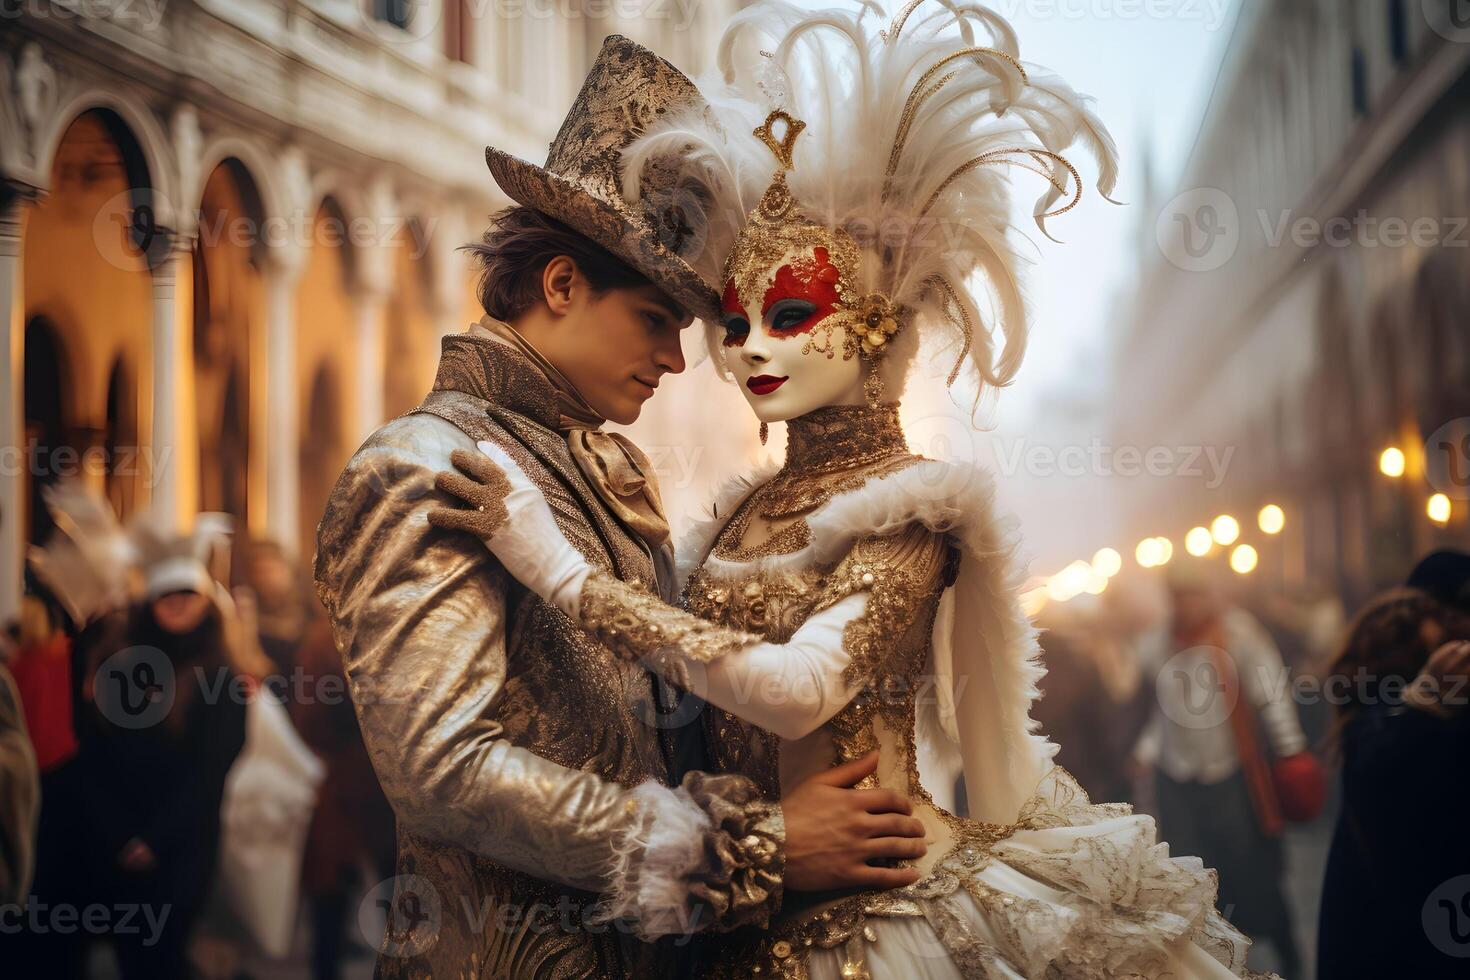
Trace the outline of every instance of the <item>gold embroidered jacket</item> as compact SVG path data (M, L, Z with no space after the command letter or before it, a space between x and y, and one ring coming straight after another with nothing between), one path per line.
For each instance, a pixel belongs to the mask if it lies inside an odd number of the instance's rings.
M763 922L779 901L784 839L779 810L742 777L692 773L672 790L668 744L655 720L657 688L646 669L618 658L553 607L515 583L478 539L433 528L425 515L449 499L433 488L436 473L451 469L450 454L486 438L503 446L542 489L563 532L588 560L619 580L654 583L655 557L613 517L587 485L555 427L557 416L549 383L522 355L490 339L457 334L446 339L435 388L417 409L377 430L353 456L334 489L319 528L315 573L318 593L329 612L368 751L398 818L399 862L377 975L446 978L612 978L672 975L676 944L639 940L671 930L666 921L599 924L599 911L649 907L648 917L671 914L689 930ZM681 863L655 862L657 840L678 853Z

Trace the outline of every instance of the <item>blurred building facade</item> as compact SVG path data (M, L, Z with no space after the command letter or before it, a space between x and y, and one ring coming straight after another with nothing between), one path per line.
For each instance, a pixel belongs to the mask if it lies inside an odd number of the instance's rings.
M308 559L323 502L344 461L372 428L416 404L431 384L441 336L479 318L472 273L458 246L479 236L490 213L505 204L483 163L487 143L540 162L604 36L625 33L692 73L701 70L734 3L444 0L103 0L84 4L6 4L0 35L0 295L9 335L0 349L0 444L8 453L0 477L0 622L16 608L25 543L47 529L37 493L45 483L76 473L110 498L122 516L148 505L182 527L204 509L234 513L242 530L273 537Z
M1466 487L1439 486L1426 472L1438 451L1470 457L1470 446L1446 442L1470 417L1470 114L1470 23L1454 20L1454 0L1423 3L1388 0L1245 1L1195 146L1178 186L1145 202L1137 290L1121 314L1110 422L1116 443L1141 446L1206 447L1233 452L1226 479L1217 490L1167 476L1136 486L1122 503L1125 526L1135 536L1170 535L1179 556L1185 532L1223 513L1235 515L1259 554L1258 581L1286 588L1315 582L1351 600L1402 577L1416 557L1434 546L1470 546ZM1257 533L1256 510L1270 502L1286 510L1286 529L1274 537ZM1395 480L1379 472L1380 453L1391 447L1404 452L1404 473ZM1448 489L1448 519L1431 519L1428 497Z

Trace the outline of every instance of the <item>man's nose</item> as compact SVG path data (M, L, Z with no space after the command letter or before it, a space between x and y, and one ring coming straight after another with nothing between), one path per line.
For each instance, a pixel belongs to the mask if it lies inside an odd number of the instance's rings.
M663 372L673 374L682 373L685 369L686 363L680 338L676 336L670 344L661 345L655 352L655 363Z

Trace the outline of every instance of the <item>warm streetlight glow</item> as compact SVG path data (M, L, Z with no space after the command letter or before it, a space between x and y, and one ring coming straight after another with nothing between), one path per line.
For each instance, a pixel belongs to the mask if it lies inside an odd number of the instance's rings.
M1093 581L1095 574L1090 565L1077 559L1049 579L1046 588L1048 598L1060 602L1066 602L1087 590Z
M1209 529L1202 526L1196 526L1185 535L1185 546L1188 553L1196 557L1202 557L1208 554L1213 546L1213 538Z
M1285 524L1285 515L1283 510L1279 505L1269 504L1259 510L1258 519L1258 525L1261 531L1269 535L1273 535L1281 532Z
M1223 546L1227 546L1233 543L1238 539L1240 532L1239 522L1233 517L1227 514L1223 514L1214 519L1211 526L1213 540Z
M1452 508L1450 499L1443 493L1436 493L1429 498L1426 507L1426 512L1429 518L1438 524L1445 524L1450 520Z
M1167 537L1159 536L1154 539L1158 544L1158 560L1156 564L1161 565L1168 563L1172 557L1173 551L1172 543Z
M1122 557L1116 550L1110 547L1104 547L1096 552L1093 557L1091 567L1096 574L1105 578L1109 578L1118 573L1122 567Z
M1139 543L1135 551L1135 559L1141 567L1149 568L1162 564L1162 549L1157 538L1146 538Z
M1383 450L1379 459L1379 468L1383 474L1392 478L1401 477L1405 471L1405 457L1403 451L1396 447L1390 447Z
M1248 544L1243 544L1236 547L1232 552L1230 558L1230 565L1235 572L1242 575L1248 574L1256 568L1258 561L1258 556L1256 550Z

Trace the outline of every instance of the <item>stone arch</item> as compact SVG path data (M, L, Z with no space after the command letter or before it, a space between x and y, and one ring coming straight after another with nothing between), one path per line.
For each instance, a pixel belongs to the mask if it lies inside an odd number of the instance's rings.
M204 184L217 167L228 164L236 171L237 177L247 181L254 193L262 222L281 222L289 217L290 205L285 188L286 180L279 167L255 141L231 134L213 137L206 145L201 155L199 172L202 184L193 190L192 198L197 200L203 193Z
M175 170L171 163L171 145L164 128L151 111L115 93L100 89L87 89L75 95L53 115L51 128L40 138L37 170L49 187L55 157L68 131L78 118L90 112L98 113L123 151L130 184L153 210L158 224L171 229L177 227L181 201Z

